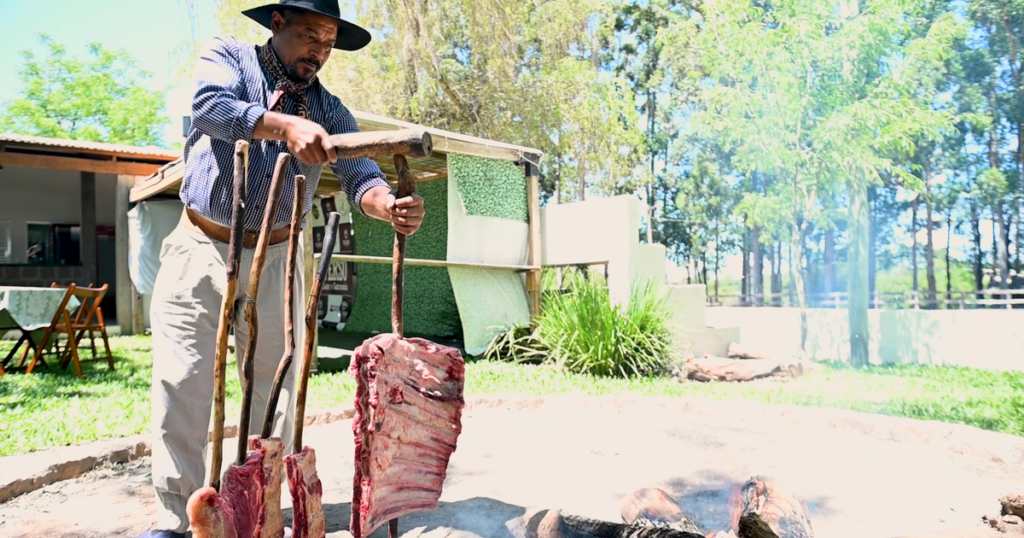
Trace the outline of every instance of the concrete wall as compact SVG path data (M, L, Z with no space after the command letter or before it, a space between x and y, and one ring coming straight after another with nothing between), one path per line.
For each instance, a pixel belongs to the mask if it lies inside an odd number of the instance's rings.
M978 310L927 311L919 310L874 310L869 312L870 342L869 347L870 359L873 364L897 363L960 366L994 370L1024 370L1024 311ZM713 327L738 326L742 330L742 345L782 357L795 357L800 351L800 310L793 308L759 308L711 307L706 310L707 324ZM808 328L807 351L814 359L849 360L848 314L842 309L810 309L808 313Z
M23 264L27 262L27 222L45 222L79 224L81 209L81 172L5 166L0 171L0 219L10 221L13 254L12 263ZM116 175L96 174L96 212L97 226L115 226Z
M624 304L628 303L632 279L653 279L661 283L665 281L664 263L664 247L657 245L640 245L638 232L640 223L639 202L635 196L624 195L615 197L595 199L575 203L551 205L541 209L542 263L546 265L573 264L608 262L608 280L609 292L614 302Z

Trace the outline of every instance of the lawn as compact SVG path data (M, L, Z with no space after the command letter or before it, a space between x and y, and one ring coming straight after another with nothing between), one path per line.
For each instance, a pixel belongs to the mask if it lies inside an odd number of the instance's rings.
M909 366L879 367L857 370L841 365L825 365L816 372L786 383L707 384L658 379L623 380L563 374L552 369L491 362L471 362L467 367L466 395L630 395L752 401L829 407L962 424L1024 436L1024 373L1000 373L961 368ZM38 375L10 374L0 378L0 457L61 446L80 444L148 432L149 427L151 340L147 336L112 338L117 370L111 373L103 362L85 364L85 380L78 380L71 371L39 371ZM350 404L355 384L346 372L320 374L311 378L307 409L316 410ZM240 394L233 360L228 375L228 418L238 417ZM1 342L0 349L5 355L11 342Z

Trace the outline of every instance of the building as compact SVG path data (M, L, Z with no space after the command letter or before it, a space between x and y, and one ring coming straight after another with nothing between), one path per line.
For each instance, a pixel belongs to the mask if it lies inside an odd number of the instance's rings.
M111 325L118 319L117 299L131 294L128 278L118 285L118 260L127 260L127 238L119 235L121 221L127 218L127 192L139 177L148 176L180 156L180 152L161 149L4 134L0 134L0 286L49 286L53 283L111 286L102 308ZM119 255L119 245L124 247L124 255Z

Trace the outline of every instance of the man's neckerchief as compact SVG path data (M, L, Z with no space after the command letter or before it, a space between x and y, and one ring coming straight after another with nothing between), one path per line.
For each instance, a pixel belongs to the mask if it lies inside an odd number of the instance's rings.
M305 119L310 119L306 101L305 90L311 86L316 79L315 77L308 82L295 81L289 77L286 70L277 57L272 48L270 40L263 46L257 46L260 64L267 70L274 82L274 93L271 100L271 111L283 113L286 97L292 97L296 103L296 115Z

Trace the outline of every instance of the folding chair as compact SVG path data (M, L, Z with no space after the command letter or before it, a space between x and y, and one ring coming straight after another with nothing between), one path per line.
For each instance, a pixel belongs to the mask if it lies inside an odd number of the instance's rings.
M50 334L58 335L63 334L67 335L67 343L59 353L61 367L66 369L70 362L74 362L76 374L79 378L83 378L78 343L88 330L90 337L93 360L100 360L96 355L94 331L98 331L103 338L106 355L105 359L111 370L115 369L104 319L100 305L109 287L106 283L100 288L79 287L73 284L68 287L68 292L54 321L48 329L36 353L36 359L41 356L43 346L47 343ZM67 310L66 306L70 296L76 297L80 304L73 319ZM51 287L61 287L54 283ZM32 371L31 364L27 373Z
M96 351L95 338L95 332L99 332L103 338L106 355L106 360L112 371L115 369L104 318L101 304L109 287L106 283L100 288L94 288L92 284L87 288L76 286L74 295L81 300L81 305L77 311L75 317L71 322L72 328L76 331L75 338L76 347L87 330L89 332L92 361L98 360ZM67 357L61 363L65 369L67 365ZM53 287L59 287L55 283Z
M20 360L19 367L23 366L29 350L33 350L33 357L26 370L26 375L32 373L37 363L42 362L44 366L49 367L43 358L44 351L50 347L51 338L56 339L56 333L71 332L70 317L67 311L67 306L77 287L72 283L65 293L63 298L50 323L46 328L41 339L36 343L28 342ZM56 341L53 346L57 346ZM50 287L59 287L55 285Z

